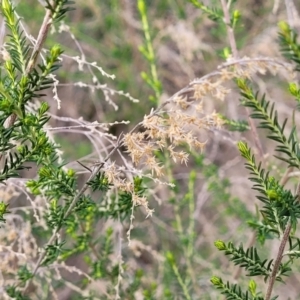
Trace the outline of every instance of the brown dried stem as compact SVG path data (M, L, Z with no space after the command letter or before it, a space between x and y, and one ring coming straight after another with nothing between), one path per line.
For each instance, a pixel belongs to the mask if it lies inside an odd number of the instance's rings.
M238 52L235 38L233 29L231 26L230 21L230 17L228 8L226 3L225 0L221 0L221 3L224 15L225 22L227 29L227 33L229 41L230 46L233 54L233 57L237 59L238 57Z
M269 280L266 294L265 299L265 300L269 300L271 297L272 292L276 278L278 270L279 270L280 264L282 260L285 247L288 240L291 229L291 223L289 223L285 229L278 251L271 275Z

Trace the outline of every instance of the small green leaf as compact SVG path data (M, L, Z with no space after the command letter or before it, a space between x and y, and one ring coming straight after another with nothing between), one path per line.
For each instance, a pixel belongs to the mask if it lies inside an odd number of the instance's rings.
M257 286L255 281L252 279L251 279L249 283L248 288L250 292L253 297L256 297L256 290Z
M221 250L226 250L226 248L227 248L225 243L221 240L218 240L214 242L214 244L218 250L223 251Z
M175 264L175 260L174 256L172 252L168 251L166 254L166 258L171 265Z
M218 286L222 285L223 284L221 278L220 278L216 276L212 276L210 280L213 285Z

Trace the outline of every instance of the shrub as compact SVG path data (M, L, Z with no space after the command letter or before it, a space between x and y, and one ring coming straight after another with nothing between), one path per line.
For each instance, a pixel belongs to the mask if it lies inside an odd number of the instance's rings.
M137 0L134 7L133 2L87 3L64 0L44 1L45 14L36 39L28 32L27 24L40 22L41 7L20 3L15 8L10 0L1 0L1 12L6 26L0 85L0 128L1 200L0 204L1 238L1 299L218 299L214 287L228 299L273 299L299 296L299 291L291 286L299 266L300 241L297 235L297 223L300 216L299 187L300 149L297 129L300 107L300 89L294 77L300 69L300 47L297 38L295 17L288 6L289 22L279 21L278 45L286 61L277 57L259 55L259 43L252 46L253 55L247 55L247 33L257 26L247 20L246 7L231 1L220 0L220 4L212 7L195 0L170 2ZM107 57L93 63L93 45L85 30L94 38L100 38ZM180 71L198 78L173 89ZM200 42L197 31L202 27L210 31L206 38L217 48L214 55L208 43ZM231 268L212 246L227 256L238 269ZM135 68L144 69L139 76L128 76L129 71ZM127 34L120 22L130 23ZM98 16L102 17L96 27L93 17ZM16 11L20 9L25 17L25 23ZM289 289L277 285L285 281ZM67 26L77 19L84 22ZM225 34L230 45L224 47ZM206 61L201 73L197 68ZM168 21L168 17L175 20L176 25ZM106 71L110 67L117 76ZM256 13L265 14L254 6ZM107 48L115 38L116 44ZM155 36L161 43L158 48ZM241 168L242 158L246 168ZM255 193L251 194L250 182Z

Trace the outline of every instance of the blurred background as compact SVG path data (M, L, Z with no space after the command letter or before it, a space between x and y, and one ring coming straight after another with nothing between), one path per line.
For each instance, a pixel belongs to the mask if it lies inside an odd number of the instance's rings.
M201 140L207 142L204 153L192 153L188 165L172 165L170 169L176 188L172 189L164 185L147 182L150 207L155 209L153 216L146 219L143 209L135 211L134 228L131 232L131 242L129 246L126 237L129 220L123 222L103 221L98 224L99 235L104 232L108 224L121 233L122 241L122 258L126 265L123 281L133 281L137 270L143 270L141 287L131 296L124 295L124 299L144 299L143 291L153 289L153 299L185 299L179 284L171 275L173 267L167 264L166 253L172 250L181 275L192 278L187 283L193 299L222 299L209 282L212 275L220 276L227 280L244 284L246 290L248 279L212 244L218 239L252 246L256 237L247 222L253 220L259 215L257 211L261 204L257 201L245 168L236 146L236 141L245 140L253 148L254 154L258 154L253 136L249 133L230 132L225 128L221 130L202 133ZM154 93L141 77L141 72L149 72L150 66L138 49L145 41L136 1L132 0L77 0L75 4L76 9L68 14L64 22L57 24L46 42L46 49L55 43L61 44L64 51L62 67L57 73L57 94L61 102L60 109L50 90L45 98L51 105L53 135L54 140L61 146L62 156L69 166L80 172L84 170L75 160L89 164L96 160L101 160L113 145L113 137L128 131L156 106L149 98ZM229 47L225 26L218 25L185 0L145 0L158 73L163 92L160 101L166 100L193 80L213 71L225 60L222 56L224 48ZM240 57L268 57L282 59L278 45L277 22L286 19L286 7L282 1L238 0L235 7L241 12L241 20L235 32ZM254 79L256 89L274 102L282 120L287 117L291 119L291 111L296 106L287 91L288 83L279 69L278 75L257 75ZM207 112L216 111L231 119L247 121L247 112L240 105L240 96L235 86L228 84L232 91L223 102L210 96L205 97L204 105ZM43 7L35 0L18 2L17 11L28 34L36 37L44 15ZM260 157L273 176L280 179L286 171L284 163L274 163L274 144L264 139L264 133L258 131L265 156ZM285 284L276 287L281 299L300 299L299 263L296 271ZM95 121L106 124L99 135L90 128L71 129L67 127L82 124L90 125ZM76 299L76 293L67 287L57 289L59 299ZM267 241L267 247L256 246L263 249L261 255L275 255L278 245ZM84 269L85 265L81 256L74 256L66 263ZM221 9L219 1L209 0L203 4ZM100 67L109 74L115 74L115 79L102 75ZM294 190L296 183L292 177L287 186ZM189 239L192 239L192 254L188 254ZM265 283L259 281L259 288L265 291ZM295 12L300 10L300 3L295 2ZM75 280L68 274L64 274L70 281ZM120 163L120 158L116 155L115 160ZM82 63L82 58L91 64ZM82 174L83 183L87 175ZM99 68L92 66L93 61Z

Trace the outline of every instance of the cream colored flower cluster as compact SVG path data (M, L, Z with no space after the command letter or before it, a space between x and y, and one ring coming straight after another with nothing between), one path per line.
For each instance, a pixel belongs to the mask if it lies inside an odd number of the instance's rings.
M228 93L230 93L230 89L224 86L224 83L233 79L246 79L251 80L254 75L258 73L263 75L269 72L274 75L279 70L284 71L293 78L293 71L292 66L283 62L269 58L251 58L245 57L237 60L230 58L215 71L199 79L195 79L186 87L181 90L166 101L156 110L152 110L134 130L124 136L123 143L126 147L128 153L137 169L145 169L150 171L153 179L163 177L165 167L157 155L158 151L164 153L170 157L176 164L178 162L187 164L188 158L188 153L183 150L183 145L187 145L190 149L201 150L204 148L206 142L201 140L200 130L220 129L224 123L223 119L215 112L211 113L207 113L203 108L203 104L207 96L215 98L223 101ZM151 213L148 207L148 202L143 199L137 200L134 196L135 204L143 205L151 216Z
M222 128L223 121L216 112L208 114L203 110L203 99L208 95L223 101L230 90L224 86L224 82L237 77L250 78L253 72L266 69L269 64L264 62L259 61L259 63L245 59L236 64L233 62L229 62L219 70L209 74L200 79L196 79L187 86L172 97L156 110L145 116L141 126L142 130L139 132L131 132L125 135L124 139L124 143L133 162L136 166L143 165L150 169L153 175L159 177L163 175L163 167L155 155L156 151L166 151L175 163L179 161L186 164L188 159L188 154L179 147L184 144L192 148L202 150L206 142L199 141L199 129ZM258 65L258 69L252 68L254 64Z

